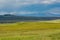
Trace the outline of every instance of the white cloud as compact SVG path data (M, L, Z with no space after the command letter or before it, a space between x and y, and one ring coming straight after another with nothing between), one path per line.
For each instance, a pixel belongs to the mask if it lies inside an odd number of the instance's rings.
M57 1L58 0L44 0L40 3L47 4L51 4Z
M20 7L24 5L37 4L49 4L56 3L60 3L60 0L0 0L0 9L7 7L9 8L10 5L12 9L13 8L17 8ZM35 13L33 12L19 12L22 14L26 14L26 13L30 14L31 13ZM6 12L0 12L0 14L4 14L8 12ZM12 14L16 12L11 12Z
M0 7L2 7L2 8L9 5L15 7L21 6L23 5L36 4L51 4L57 2L59 2L60 4L60 0L0 0Z
M30 12L26 11L22 11L20 12L15 12L14 15L19 14L17 15L22 14L20 15L29 14L35 14L39 12Z
M9 12L11 13L7 12L0 12L0 15L9 14L15 14L17 12Z
M31 12L25 11L21 11L19 12L0 12L0 15L8 14L19 15L30 14L36 14L40 12Z
M5 7L8 6L14 6L15 3L16 5L16 1L14 0L0 0L0 9Z
M58 2L60 3L60 0L16 0L16 3L21 5L22 3L22 5L31 4L50 4Z

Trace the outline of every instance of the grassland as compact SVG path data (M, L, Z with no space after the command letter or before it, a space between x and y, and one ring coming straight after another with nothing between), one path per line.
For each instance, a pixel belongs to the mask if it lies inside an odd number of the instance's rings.
M6 24L0 24L0 40L60 40L60 23L46 22L16 22L18 23Z

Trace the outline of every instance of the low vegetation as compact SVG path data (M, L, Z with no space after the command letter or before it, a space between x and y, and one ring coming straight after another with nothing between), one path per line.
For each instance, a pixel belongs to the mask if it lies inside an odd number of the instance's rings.
M60 40L60 35L59 37L60 33L60 23L56 23L44 22L18 22L16 23L4 24L0 24L0 40Z

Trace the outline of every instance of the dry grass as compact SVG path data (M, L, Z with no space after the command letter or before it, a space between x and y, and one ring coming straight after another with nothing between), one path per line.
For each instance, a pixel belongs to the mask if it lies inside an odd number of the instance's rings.
M20 23L7 24L0 24L0 40L55 40L56 39L56 40L60 40L58 38L57 34L60 35L60 34L57 33L60 33L60 23L55 23L41 22L18 22ZM54 37L56 37L57 36L57 39ZM55 36L53 35L56 34ZM60 36L59 35L59 37L60 37ZM53 39L53 38L54 38L54 39Z

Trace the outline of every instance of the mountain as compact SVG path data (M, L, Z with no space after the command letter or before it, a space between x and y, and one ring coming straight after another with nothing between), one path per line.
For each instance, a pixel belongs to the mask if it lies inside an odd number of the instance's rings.
M42 21L51 20L60 19L60 17L42 17L30 16L19 16L8 14L4 14L6 15L0 15L0 23L4 23L9 22L10 23L22 21L38 21L38 20Z

